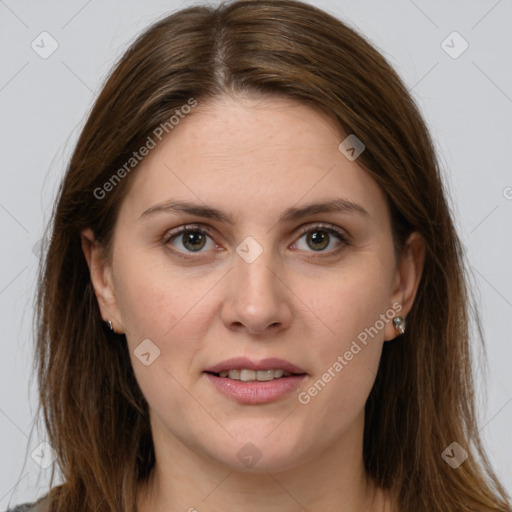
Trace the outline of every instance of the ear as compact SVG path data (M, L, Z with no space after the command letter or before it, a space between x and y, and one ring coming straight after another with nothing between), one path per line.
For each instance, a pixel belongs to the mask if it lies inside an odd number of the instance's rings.
M104 321L112 321L115 333L121 333L124 331L121 319L116 298L111 266L104 256L102 247L95 239L94 235L91 229L86 229L81 234L82 249L89 268L91 279L102 317Z
M408 238L406 242L399 262L398 263L394 279L393 291L391 299L390 308L396 311L396 315L405 318L411 309L416 295L423 270L425 255L425 246L423 237L415 230ZM392 321L386 324L384 336L385 341L389 341L395 338L398 334ZM401 310L396 309L398 304L401 306ZM394 303L395 307L391 307Z

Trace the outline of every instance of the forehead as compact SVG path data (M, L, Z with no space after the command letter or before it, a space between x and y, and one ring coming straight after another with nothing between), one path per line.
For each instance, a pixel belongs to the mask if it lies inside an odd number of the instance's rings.
M126 206L134 215L138 215L155 204L173 199L205 203L231 212L239 216L252 214L274 216L290 206L328 198L344 197L360 204L376 219L385 214L386 204L385 197L371 176L354 161L348 160L337 148L345 136L332 118L310 106L280 98L221 98L198 104L193 113L183 119L143 160L132 177L133 183L125 200Z

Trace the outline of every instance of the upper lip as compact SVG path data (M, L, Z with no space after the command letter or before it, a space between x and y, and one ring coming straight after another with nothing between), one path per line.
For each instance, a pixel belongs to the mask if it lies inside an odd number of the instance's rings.
M287 372L294 374L305 374L306 372L302 368L298 367L287 361L279 358L268 358L258 361L253 361L246 357L235 357L221 362L205 369L204 372L217 373L225 371L240 369L248 369L256 371L260 370L277 369L282 369Z

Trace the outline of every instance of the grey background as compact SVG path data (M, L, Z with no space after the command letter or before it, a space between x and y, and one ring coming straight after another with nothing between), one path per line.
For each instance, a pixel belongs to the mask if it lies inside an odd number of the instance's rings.
M193 2L151 0L146 2L83 0L45 2L0 0L0 139L1 148L0 227L1 231L0 300L1 335L0 384L0 510L16 503L29 501L46 492L45 486L49 473L33 461L31 454L45 439L44 434L30 430L36 406L36 381L29 381L32 356L32 300L38 260L37 248L63 171L86 115L107 72L135 35L157 18ZM435 139L458 227L470 261L487 344L488 362L487 378L478 373L480 428L493 463L508 489L512 490L512 378L509 366L512 359L511 327L512 307L511 237L512 213L512 148L510 120L512 112L512 0L446 1L407 0L335 1L312 1L356 27L384 53L412 91L421 108ZM47 60L40 57L30 45L44 31L50 33L60 46ZM457 58L450 57L440 44L455 30L469 43L468 49ZM461 50L461 42L453 38L447 40L451 53Z

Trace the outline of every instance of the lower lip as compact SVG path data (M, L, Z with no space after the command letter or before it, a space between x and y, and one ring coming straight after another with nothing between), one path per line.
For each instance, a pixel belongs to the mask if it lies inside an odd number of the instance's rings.
M261 404L274 401L284 396L297 389L302 381L306 376L305 374L290 376L263 382L257 381L244 382L214 375L209 373L205 373L210 382L222 393L227 396L233 398L237 401L244 404Z

